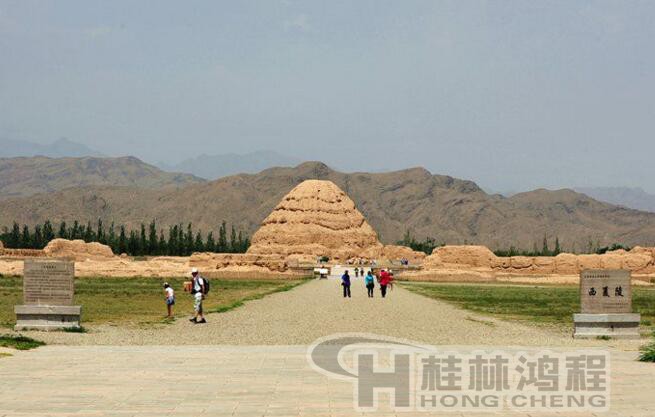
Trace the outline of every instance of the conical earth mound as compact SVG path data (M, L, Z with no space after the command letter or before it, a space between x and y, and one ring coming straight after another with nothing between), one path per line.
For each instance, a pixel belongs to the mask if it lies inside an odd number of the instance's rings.
M330 181L314 180L307 180L298 185L286 195L263 222L261 227L253 236L249 253L266 254L316 256L327 256L331 258L346 259L359 256L365 249L381 247L376 233L357 209L354 203L337 185Z

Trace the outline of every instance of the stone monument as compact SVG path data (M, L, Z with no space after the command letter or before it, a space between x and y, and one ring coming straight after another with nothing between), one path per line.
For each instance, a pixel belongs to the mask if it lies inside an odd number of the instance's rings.
M73 306L74 284L74 263L69 261L37 260L24 260L23 297L23 305L14 306L17 319L15 330L55 330L73 328L80 328L81 306Z
M631 276L630 271L624 270L583 270L580 275L580 295L581 313L574 315L574 338L610 337L615 338L640 338L639 329L640 315L632 312L632 299Z

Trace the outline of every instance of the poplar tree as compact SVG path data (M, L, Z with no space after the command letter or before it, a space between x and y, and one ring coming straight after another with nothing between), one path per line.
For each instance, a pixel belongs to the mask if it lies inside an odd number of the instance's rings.
M34 234L32 238L32 247L36 249L43 249L45 246L44 240L43 238L42 229L41 225L36 225L34 230Z
M14 222L12 228L7 244L8 248L19 248L20 246L21 240L20 227L17 222Z
M122 224L120 227L120 233L118 241L118 253L120 254L127 253L128 250L127 241L125 228Z
M167 243L163 230L160 231L160 232L158 248L158 255L163 255L167 254Z
M102 220L99 217L97 224L97 228L96 235L97 241L103 244L106 244L107 242Z
M233 253L238 252L236 231L233 224L231 228L230 243L230 248L229 252Z
M115 226L113 221L110 226L108 235L107 240L108 245L113 249L111 250L115 252L114 253L118 252L118 244L115 233Z
M148 241L146 235L146 231L145 226L142 222L140 228L140 236L138 244L138 249L137 253L142 256L147 254L148 250Z
M198 252L203 252L204 250L204 246L201 231L198 231L196 235L195 241L193 247L193 251Z
M59 238L67 239L68 237L68 231L67 226L65 221L62 221L60 224L59 230L57 236Z
M193 250L194 241L193 238L192 224L188 222L186 233L184 237L184 244L183 249L181 252L182 255L186 255L186 256L190 255Z
M210 252L214 252L216 248L216 245L214 240L213 233L214 232L210 231L207 236L207 238L205 246L205 251Z
M542 250L541 256L547 256L550 252L548 245L547 237L545 234L544 236Z
M52 224L50 220L46 220L43 227L43 237L45 244L49 243L49 242L55 238L55 237Z
M19 248L25 248L29 249L33 248L32 242L31 241L29 229L27 225L23 226L22 234L19 241Z
M227 222L223 221L219 228L219 236L218 240L217 249L216 247L217 252L222 253L228 252L227 244L226 223Z

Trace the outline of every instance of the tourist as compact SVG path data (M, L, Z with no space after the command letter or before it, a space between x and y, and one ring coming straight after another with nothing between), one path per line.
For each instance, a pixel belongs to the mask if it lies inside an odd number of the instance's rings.
M342 276L343 295L344 299L346 297L350 298L351 296L351 286L350 277L347 269Z
M167 308L167 318L172 318L173 316L172 311L172 307L175 303L174 291L170 285L168 284L170 283L165 282L163 286L164 287L165 297L165 301Z
M386 270L382 269L380 273L379 283L380 285L382 299L386 297L387 290L387 287L390 283L392 279L391 276Z
M193 278L191 288L191 292L194 297L194 310L195 314L193 318L190 319L191 322L198 324L207 323L203 315L203 308L202 303L205 296L206 291L205 284L205 280L199 273L197 268L193 268L191 273Z
M374 292L374 277L371 271L369 270L365 278L365 283L367 290L368 296L369 298L373 298Z
M359 275L359 270L357 267L354 269L355 275L356 279Z

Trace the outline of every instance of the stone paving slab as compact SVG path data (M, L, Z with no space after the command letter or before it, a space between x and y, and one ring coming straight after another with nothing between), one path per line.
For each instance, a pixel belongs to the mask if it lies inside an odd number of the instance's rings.
M362 415L414 417L436 414L417 412L394 412L383 405L377 412L357 413L353 408L352 383L326 377L311 369L306 360L306 348L301 346L47 346L32 351L16 352L10 357L0 358L0 417L35 416L127 416L131 417L166 416L346 416ZM655 365L635 362L635 353L612 351L612 409L600 416L655 416ZM494 415L543 417L559 415L592 416L589 412L567 414L502 412L498 413L447 413L448 416L471 415L490 416ZM448 347L469 352L476 347Z

